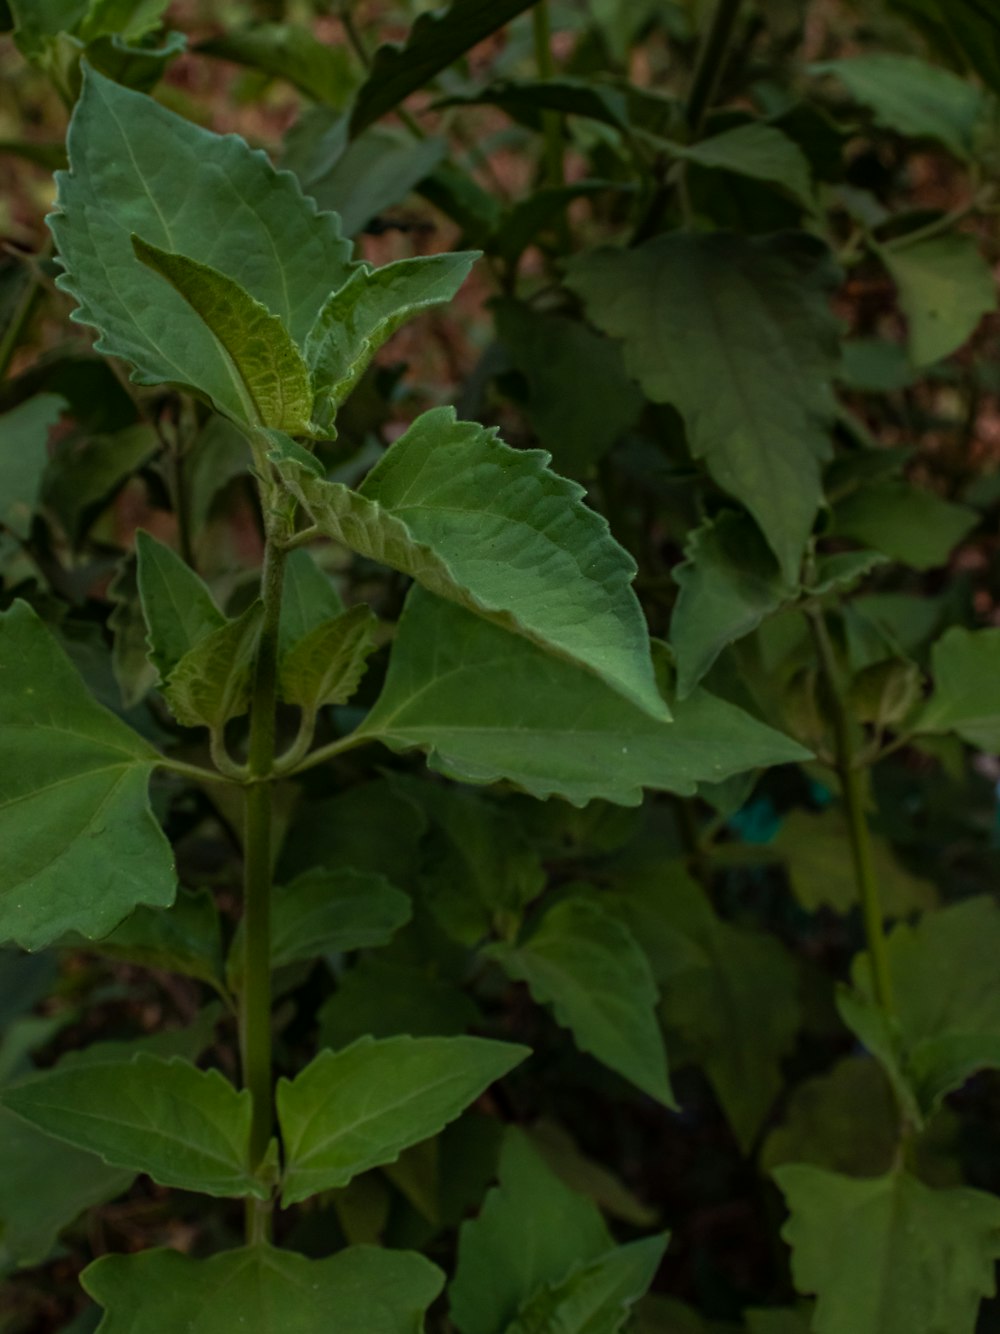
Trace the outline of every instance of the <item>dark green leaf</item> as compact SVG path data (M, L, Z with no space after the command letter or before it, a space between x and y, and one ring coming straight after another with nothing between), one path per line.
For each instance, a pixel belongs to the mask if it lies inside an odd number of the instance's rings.
M195 892L181 891L170 910L139 908L109 935L86 945L98 953L151 968L164 969L200 979L218 987L222 974L222 934L219 913L211 893L205 890Z
M61 397L51 394L39 394L0 416L0 523L20 538L27 538L38 502L42 479L48 460L48 440L50 428L55 424L66 405Z
M614 1249L577 1270L559 1284L541 1291L522 1310L517 1320L509 1325L505 1334L580 1334L599 1331L615 1334L623 1328L630 1309L646 1293L653 1281L667 1246L668 1237L664 1235L646 1238Z
M242 715L249 709L251 671L260 629L262 605L259 601L252 604L240 617L205 635L180 660L170 673L162 692L175 716L185 727L206 726L217 732L232 718Z
M411 918L412 910L409 897L391 885L384 876L342 868L328 871L319 869L304 874L286 886L276 889L272 904L272 961L274 967L323 954L383 945Z
M58 444L46 470L43 487L43 499L46 507L54 512L71 540L78 541L102 506L145 464L160 450L161 444L155 429L146 423L138 423L108 435L70 437Z
M953 625L932 648L931 671L934 682L934 692L913 726L917 732L954 731L969 744L990 752L1000 752L1000 629L969 630Z
M916 368L930 366L958 351L975 332L984 316L997 310L997 289L992 270L977 237L963 234L951 234L913 243L883 247L880 253L898 289L899 303L908 323L910 359Z
M1000 19L989 0L890 0L890 7L906 15L919 24L944 53L973 68L994 91L1000 91Z
M710 168L723 170L781 186L808 210L815 206L809 161L796 143L778 129L761 123L748 123L709 137L687 147L670 145L671 154Z
M477 1007L468 995L452 982L437 975L429 968L391 962L375 957L364 957L351 969L340 976L335 994L326 1001L319 1012L319 1046L340 1049L365 1036L385 1038L402 1035L417 1037L459 1035L474 1025L481 1016Z
M346 106L356 83L355 67L347 46L329 45L320 41L305 27L282 23L262 23L250 27L234 28L198 44L196 52L258 69L268 75L287 80L313 100L340 111Z
M865 485L834 506L834 524L837 533L920 570L930 569L945 564L952 550L980 522L976 510L944 500L932 492L901 481L886 481Z
M317 564L307 549L297 549L288 554L285 566L279 632L279 653L282 658L311 633L344 612L344 605L332 580Z
M203 581L172 549L140 529L136 536L138 589L148 632L150 658L164 681L182 659L208 635L224 627L226 620Z

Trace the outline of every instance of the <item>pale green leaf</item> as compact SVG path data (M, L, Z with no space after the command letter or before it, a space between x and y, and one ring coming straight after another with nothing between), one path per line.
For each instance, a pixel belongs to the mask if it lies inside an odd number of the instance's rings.
M101 36L117 36L126 42L136 42L157 29L170 0L89 0L86 12L79 26L79 35L84 42L89 42Z
M743 503L758 522L778 560L785 580L796 581L805 544L821 500L820 463L830 456L834 408L832 384L838 365L838 326L827 299L836 276L826 247L804 233L752 239L725 233L704 234L676 233L655 238L636 248L598 250L572 261L567 283L583 300L590 318L603 331L623 340L627 367L653 401L674 405L684 419L691 454L704 460L716 483Z
M307 549L299 548L289 553L285 563L279 631L279 657L283 657L301 640L328 621L340 616L346 609L332 580L317 564Z
M59 191L51 225L65 272L59 284L81 304L75 318L100 330L98 349L131 361L139 383L231 384L231 375L214 334L192 315L184 298L134 256L130 236L137 233L153 245L218 269L281 321L295 343L301 345L328 293L343 285L350 272L349 249L334 215L318 213L290 174L276 172L265 157L236 136L219 137L169 112L147 96L136 94L85 68L84 86L69 131L70 172L58 175Z
M267 1198L267 1187L253 1177L248 1166L251 1105L249 1092L238 1092L218 1071L202 1071L182 1059L166 1060L142 1054L129 1061L91 1061L46 1072L9 1087L0 1097L3 1105L33 1125L75 1147L95 1153L111 1165L149 1174L161 1184L213 1195Z
M979 522L979 514L969 507L944 500L932 492L903 481L884 481L861 487L835 505L833 513L836 533L880 552L919 570L931 569L945 564L954 547L966 537Z
M561 1182L522 1131L510 1126L505 1135L499 1163L499 1184L489 1191L476 1218L464 1222L459 1233L457 1268L449 1290L452 1320L461 1334L503 1334L522 1306L546 1286L559 1283L581 1264L595 1259L611 1249L611 1238L596 1206Z
M40 495L42 479L48 460L48 438L50 429L57 421L66 404L62 398L53 394L39 394L0 416L0 523L21 539L27 538Z
M88 1267L81 1279L86 1292L107 1310L98 1334L213 1334L385 1334L422 1334L424 1313L441 1290L444 1278L439 1269L417 1254L358 1246L319 1260L264 1245L218 1254L206 1260L194 1259L175 1250L150 1250L134 1255L107 1255Z
M631 1308L646 1293L653 1281L667 1246L668 1235L649 1237L614 1249L577 1270L559 1284L541 1291L522 1310L518 1318L507 1327L505 1334L617 1334L624 1327Z
M0 752L5 756L0 781L0 937L37 950L73 929L90 938L105 936L139 904L167 907L173 900L176 886L170 848L148 804L147 785L158 755L142 738L93 700L61 648L26 603L18 602L0 617Z
M908 321L909 335L908 344L911 361L918 369L935 364L960 349L977 329L983 317L997 310L997 289L992 270L976 236L961 234L950 234L916 242L883 247L880 253L897 287L900 307Z
M316 391L315 418L319 428L332 433L337 411L361 377L378 349L404 324L420 312L451 301L469 274L478 253L471 252L404 259L375 269L363 264L354 270L346 284L327 299L305 341L304 354Z
M536 1002L551 1005L557 1021L572 1032L576 1045L668 1107L676 1107L668 1076L666 1054L656 1012L658 993L648 960L629 929L592 898L564 898L549 909L531 936L516 945L496 944L484 952L500 964L511 978L526 982Z
M280 1080L276 1097L286 1161L282 1200L286 1206L333 1187L346 1185L353 1177L373 1167L395 1161L402 1150L437 1133L529 1053L524 1047L476 1038L397 1037L380 1040L362 1039L340 1052L323 1051L294 1081Z
M309 369L280 319L252 297L238 282L210 266L177 252L164 250L133 234L130 239L137 259L167 281L209 329L215 341L223 373L216 376L208 366L199 379L186 383L205 394L219 411L244 424L283 430L293 434L309 434L313 396Z
M319 41L306 26L272 22L232 28L197 45L196 52L250 67L273 77L285 79L314 100L340 110L346 105L357 81L356 65L346 44L335 45Z
M657 723L590 674L451 604L416 589L410 595L399 626L385 687L358 733L400 751L427 750L431 767L465 783L489 783L506 779L537 798L559 795L579 806L598 797L625 805L639 804L642 786L691 795L700 781L717 781L748 769L805 758L809 752L731 705L700 691L675 706L673 723Z
M670 154L696 163L704 167L723 170L781 186L807 208L812 208L814 201L809 161L799 146L777 128L760 123L749 123L711 136L687 147L670 145Z
M368 658L376 647L374 634L378 619L366 604L360 604L318 626L295 644L281 659L279 667L279 694L285 702L312 712L325 704L344 704L354 695L366 670Z
M164 681L178 663L206 636L226 625L226 620L203 581L173 550L140 529L136 536L138 590L147 627L150 658Z
M451 408L424 413L388 450L357 491L318 478L292 462L278 465L321 531L363 555L405 572L435 593L479 613L590 670L654 718L669 716L655 685L645 622L631 585L636 565L611 537L606 521L582 503L582 488L550 472L540 451L514 451L478 424L458 422Z
M792 1274L799 1292L817 1295L813 1334L973 1334L980 1302L995 1292L995 1262L1000 1256L1000 1199L969 1189L932 1190L901 1169L876 1178L852 1179L810 1165L787 1165L773 1173L792 1211L783 1233L792 1249Z
M205 726L218 731L232 718L242 715L249 709L251 673L261 622L262 604L257 600L240 617L205 635L181 659L170 673L163 688L164 696L176 718L185 726Z
M931 661L934 689L930 699L914 725L917 732L953 731L971 745L989 752L1000 752L1000 629L970 630L953 625L933 647Z

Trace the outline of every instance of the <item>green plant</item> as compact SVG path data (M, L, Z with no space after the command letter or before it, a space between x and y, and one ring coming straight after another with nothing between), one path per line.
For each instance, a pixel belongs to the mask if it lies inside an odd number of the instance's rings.
M977 821L989 802L963 750L1000 751L1000 630L977 624L969 580L938 597L927 577L994 512L995 490L967 459L978 412L995 391L988 352L952 359L996 305L985 222L994 212L1000 25L980 4L897 4L952 69L927 62L880 10L874 51L801 65L799 24L776 4L590 6L456 1L371 55L364 17L339 5L342 47L279 15L199 41L197 59L234 61L317 102L290 131L282 171L238 137L212 134L149 95L184 40L159 33L165 4L10 3L10 25L31 77L73 109L46 253L4 271L0 475L4 606L0 619L0 932L6 942L10 1021L0 1056L0 1215L9 1271L43 1263L80 1213L151 1177L154 1223L81 1274L103 1332L298 1330L551 1334L708 1329L711 1318L823 1334L966 1334L994 1285L1000 1201L964 1182L950 1095L1000 1063L1000 915L988 896L997 861ZM772 1223L783 1194L791 1271L719 1296L706 1283L704 1315L649 1291L668 1243L659 1212L618 1177L692 1106L719 1109L726 1155L764 1169L756 1206ZM475 266L492 281L490 345L454 409L413 407L379 350L410 321L453 302ZM350 240L416 188L471 249L361 263ZM135 1035L99 1018L140 968L184 1018ZM61 350L14 362L61 291L108 361ZM845 332L832 307L847 273L895 287L906 338L891 311ZM908 205L907 163L927 141L947 160L961 200L937 211ZM901 431L953 436L949 498L908 475ZM537 163L535 188L510 200L478 130L510 121L497 146ZM156 503L123 554L108 502L138 479ZM615 1165L580 1152L593 1103L623 1113ZM447 71L509 22L511 43L487 81ZM63 1003L36 1014L54 959L111 961L62 974ZM742 838L756 799L781 827L761 848ZM641 48L666 87L636 86L620 69ZM845 143L859 131L882 151L845 166ZM16 141L11 152L49 165L62 149ZM557 67L552 32L576 32L566 69ZM193 1227L193 1243L168 1246L170 1217ZM94 1014L99 1041L62 1040ZM61 417L75 424L48 458L49 433ZM945 773L950 797L931 806L926 788ZM960 885L934 843L959 849ZM39 1315L12 1299L12 1330Z

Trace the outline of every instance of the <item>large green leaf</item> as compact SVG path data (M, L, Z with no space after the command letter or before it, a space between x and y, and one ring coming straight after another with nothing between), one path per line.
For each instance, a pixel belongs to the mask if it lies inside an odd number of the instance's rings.
M835 274L827 248L810 236L795 234L750 239L734 235L677 233L654 239L635 249L601 250L580 257L569 266L568 283L582 298L592 321L604 331L623 340L627 367L654 401L675 405L684 419L691 453L704 459L713 479L749 509L765 534L787 580L797 580L803 549L821 500L820 462L830 456L834 406L831 384L838 365L837 324L827 299Z
M285 430L293 434L308 434L311 429L312 388L309 370L280 318L255 299L237 281L214 268L180 253L158 247L133 234L132 246L138 260L166 280L211 332L217 351L216 365L207 364L189 385L205 394L219 411L244 424Z
M226 625L226 618L216 604L209 590L197 574L172 549L140 529L136 536L138 590L147 627L150 659L158 670L162 679L166 679L178 662L206 636Z
M415 22L404 45L384 45L376 52L368 78L358 93L351 119L351 132L354 136L397 106L412 92L422 88L440 72L530 6L534 0L453 0L446 10L424 13Z
M365 264L356 269L343 287L331 295L321 309L303 347L316 390L315 417L320 428L332 433L337 410L357 383L377 350L404 324L420 312L452 300L478 256L473 252L404 259L373 270Z
M166 907L172 902L176 886L170 849L150 808L147 794L148 778L159 756L144 740L92 699L67 657L28 605L18 602L0 617L0 752L4 757L0 788L0 937L35 950L74 930L91 939L106 935L139 904Z
M670 1107L676 1107L668 1076L666 1056L656 1012L658 993L648 960L627 926L601 907L598 899L569 897L551 907L531 935L517 945L497 944L486 951L513 979L526 982L536 1002L551 1005L558 1022L571 1030L576 1044L654 1098Z
M978 523L979 517L975 510L946 500L932 492L904 481L872 482L858 488L834 506L833 515L835 532L920 570L935 568L946 563L952 550Z
M997 289L992 270L977 237L963 234L949 234L914 243L883 247L880 253L897 287L900 307L907 319L909 331L908 347L912 363L919 368L932 365L960 349L976 330L984 316L997 310Z
M850 1179L810 1165L787 1165L774 1172L792 1213L783 1234L792 1248L792 1272L798 1290L818 1295L812 1329L818 1334L973 1334L981 1299L995 1293L995 1262L1000 1256L1000 1199L969 1189L931 1190L902 1169L869 1179Z
M618 1247L578 1269L560 1283L539 1292L524 1308L517 1319L508 1326L504 1334L616 1334L623 1329L632 1307L649 1290L668 1244L668 1235L650 1237Z
M980 749L992 752L1000 752L1000 629L991 628L974 631L953 625L932 648L931 667L934 683L933 694L914 725L917 732L955 731L963 740Z
M201 1071L183 1059L167 1060L141 1054L128 1062L94 1060L58 1068L12 1085L2 1093L2 1104L34 1126L73 1146L95 1153L109 1164L147 1173L162 1184L219 1196L267 1196L268 1188L252 1176L248 1167L251 1106L249 1093L237 1091L218 1071Z
M282 1199L287 1206L330 1188L346 1185L354 1176L373 1167L395 1161L402 1150L433 1135L461 1113L489 1085L504 1075L528 1054L524 1047L474 1038L423 1038L397 1037L377 1041L362 1039L340 1052L323 1051L294 1081L279 1081L277 1099L286 1160Z
M0 416L0 523L20 538L27 538L40 495L42 480L48 461L47 443L50 428L55 424L65 406L65 401L55 394L39 394Z
M59 192L51 224L65 272L59 283L80 303L75 318L100 330L99 349L131 361L139 383L225 384L231 380L222 350L210 329L192 315L186 300L134 256L130 236L136 233L155 246L217 269L279 319L297 345L304 340L329 292L343 285L351 268L336 216L318 213L291 175L276 172L262 153L253 151L237 136L218 137L167 111L149 97L136 94L89 70L69 131L70 172L59 174Z
M419 1254L354 1246L325 1259L313 1260L290 1251L257 1246L197 1260L173 1250L150 1250L134 1255L107 1255L90 1266L81 1277L84 1288L106 1311L99 1334L224 1334L346 1334L420 1334L424 1313L443 1287L444 1275Z
M457 1268L449 1291L452 1319L461 1334L503 1334L522 1306L543 1288L560 1282L581 1264L595 1259L611 1249L611 1238L595 1204L562 1183L522 1131L511 1126L506 1133L499 1162L499 1184L488 1193L477 1216L462 1225L459 1235Z
M357 491L320 478L293 455L278 464L320 530L363 555L410 574L422 585L589 669L654 718L669 716L654 681L645 622L631 585L635 563L613 540L605 520L582 503L583 489L549 471L541 451L514 451L478 424L457 422L452 408L426 412L391 446Z
M463 782L488 783L506 779L537 798L559 795L579 806L599 797L625 805L639 804L643 786L691 795L700 781L718 781L747 769L806 758L803 748L731 705L700 691L675 707L674 722L660 724L585 671L541 651L526 640L419 589L412 590L401 620L383 693L357 733L399 751L427 750L431 767Z

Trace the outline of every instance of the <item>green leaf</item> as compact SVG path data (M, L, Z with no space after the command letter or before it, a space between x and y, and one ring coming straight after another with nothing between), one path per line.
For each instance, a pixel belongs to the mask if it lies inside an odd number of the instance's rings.
M765 534L787 581L797 580L803 549L821 500L820 462L830 456L834 406L831 384L838 366L837 323L827 299L836 276L827 249L813 238L795 233L763 238L677 233L658 237L634 249L601 250L579 257L568 267L568 285L583 298L590 319L606 333L624 340L626 365L653 401L674 405L684 419L691 453L704 461L715 482L748 508Z
M299 548L290 552L286 558L279 629L279 658L283 658L311 633L344 613L345 607L336 587L330 578L317 564L308 550Z
M802 150L793 140L776 128L760 123L748 123L709 137L687 147L671 144L669 150L673 156L682 158L708 168L723 170L781 186L808 210L814 206L814 195L809 162Z
M221 921L213 896L206 889L194 892L182 890L170 910L139 908L107 936L87 944L88 948L108 957L123 960L149 968L163 969L199 979L217 987L223 975Z
M366 604L358 604L334 619L319 626L296 644L281 660L279 670L279 694L285 702L313 712L324 705L346 703L355 693L366 670L368 658L376 647L374 634L378 621L373 611Z
M424 87L440 72L530 6L533 0L453 0L447 10L423 13L417 18L404 45L383 45L377 50L367 79L357 95L350 125L352 137L395 108L411 93Z
M138 589L147 626L150 658L164 680L184 657L209 634L226 626L227 622L203 580L171 549L140 528L136 535Z
M670 1085L665 1051L656 1012L659 994L647 959L629 929L592 898L564 898L547 911L540 924L527 939L516 945L496 944L484 951L515 980L526 982L536 1002L551 1005L557 1021L572 1032L576 1045L671 1109L677 1106Z
M384 874L392 883L408 885L417 868L419 847L428 823L414 802L384 778L357 784L321 801L299 804L279 865L281 875L290 878L321 865L327 867L345 867Z
M45 472L42 495L44 506L54 513L72 541L78 542L104 506L163 446L154 427L147 423L138 423L109 434L70 436L58 444Z
M852 58L812 65L813 73L833 75L845 85L854 99L874 111L876 124L910 138L922 138L936 140L962 159L971 158L974 147L974 132L984 110L983 94L969 80L913 56L874 52Z
M205 726L219 732L229 720L248 711L250 700L251 672L260 629L262 603L256 600L240 617L205 635L184 656L171 671L163 688L164 697L177 720L187 727Z
M48 438L50 429L58 420L66 405L62 398L53 394L39 394L0 416L0 523L18 537L24 539L29 535L33 515L38 505L42 479L48 460Z
M655 1277L669 1240L667 1234L635 1241L610 1251L573 1273L561 1283L539 1293L507 1328L505 1334L616 1334L624 1327L630 1309L647 1292Z
M643 404L642 394L626 373L620 347L579 321L556 313L536 311L530 304L502 298L493 307L498 335L517 371L524 377L528 391L526 408L540 444L551 453L557 471L575 477L583 476L637 420Z
M3 1105L33 1125L75 1147L96 1153L107 1163L150 1175L161 1184L213 1195L267 1198L268 1188L252 1176L248 1166L251 1102L248 1092L238 1092L218 1071L202 1071L182 1059L166 1060L142 1054L129 1061L94 1061L52 1070L7 1088L0 1097Z
M478 256L477 251L404 259L373 270L367 265L357 267L343 287L330 296L320 311L304 345L304 355L316 389L315 417L319 428L333 434L337 411L359 380L377 351L400 327L422 311L451 301L465 280Z
M236 281L217 270L177 252L160 249L133 233L130 240L137 259L168 282L212 333L217 356L201 368L198 379L186 382L194 389L202 391L219 411L241 423L283 430L293 435L310 433L313 397L309 369L280 319L254 298Z
M764 619L798 594L798 586L783 579L775 558L755 525L747 516L728 510L690 533L683 563L671 572L680 589L671 620L671 640L677 660L677 687L679 698L686 698L710 669L724 647L754 630Z
M320 41L305 27L283 23L260 23L252 26L234 28L197 44L195 52L257 69L270 76L287 80L313 100L341 111L346 106L356 83L353 60L346 45L331 45Z
M286 1160L282 1200L286 1207L327 1189L344 1185L361 1172L396 1160L402 1150L432 1136L456 1117L492 1083L499 1079L529 1054L524 1047L474 1038L422 1038L398 1037L376 1041L363 1038L341 1052L324 1051L293 1081L279 1080L277 1102Z
M0 616L0 752L5 757L0 784L0 843L5 851L0 868L0 939L13 940L26 949L42 948L72 929L89 938L105 936L139 904L164 907L172 903L176 887L170 848L149 806L146 785L159 756L143 739L92 699L71 663L33 611L21 601Z
M474 1025L481 1016L477 1006L468 995L452 982L435 974L429 969L367 956L339 977L336 991L319 1010L319 1046L340 1049L362 1037L387 1038L402 1035L417 1037L459 1035Z
M969 1189L932 1190L902 1170L871 1179L851 1179L808 1165L787 1165L773 1173L792 1211L783 1234L792 1249L792 1275L799 1291L818 1295L812 1330L820 1334L973 1334L980 1300L995 1293L994 1263L1000 1256L1000 1200Z
M157 29L170 0L89 0L86 12L79 25L79 35L83 41L89 42L100 36L119 36L123 41L136 42Z
M1000 752L1000 629L969 630L953 625L933 646L931 656L931 671L934 682L933 694L914 724L915 731L923 733L953 731L971 745L989 752Z
M624 805L639 804L642 786L692 795L699 781L717 781L748 769L805 758L808 752L731 705L700 691L675 707L673 723L657 723L590 674L449 603L416 589L410 593L399 627L383 692L355 736L380 741L396 751L424 749L432 768L465 783L490 783L506 779L538 799L558 794L577 806L599 797Z
M580 1266L605 1254L613 1245L597 1206L562 1182L521 1130L510 1126L505 1135L499 1163L499 1185L488 1192L477 1216L463 1223L459 1233L457 1269L449 1290L452 1320L461 1334L503 1334L524 1304L546 1286L559 1283Z
M836 504L833 512L836 533L880 552L918 570L932 569L945 564L951 552L979 523L980 517L976 511L966 506L947 501L931 492L902 481L886 481L866 484Z
M175 1250L150 1250L134 1255L107 1255L88 1267L81 1280L86 1292L107 1310L99 1334L166 1334L171 1331L199 1334L326 1334L417 1334L423 1327L423 1315L443 1287L442 1272L418 1254L353 1246L321 1261L265 1245L218 1254L206 1260L193 1259Z
M276 172L262 153L251 151L239 137L213 135L164 109L147 96L136 94L85 68L84 87L69 130L70 172L60 174L56 209L50 221L65 272L59 284L81 304L75 318L99 329L98 350L123 357L135 367L134 378L140 383L233 384L214 333L192 317L187 301L135 257L129 236L137 233L156 246L214 267L280 320L293 342L301 345L329 291L344 285L350 271L348 243L342 239L336 216L318 213L289 174Z
M451 408L427 411L392 445L356 492L339 483L322 481L295 463L279 463L280 469L322 532L365 556L409 574L426 587L583 666L656 719L669 716L655 685L645 622L631 585L635 563L613 540L605 520L582 504L583 489L547 470L542 452L512 450L479 424L458 422Z
M883 247L880 253L898 290L899 304L908 321L910 358L915 367L922 368L939 362L961 348L977 329L983 316L995 313L998 304L996 282L977 237L963 234L951 234L917 242Z
M384 876L342 868L333 870L318 868L275 890L272 902L272 965L278 967L302 959L311 959L321 954L383 945L411 918L412 908L408 895L395 888Z
M844 855L849 843L848 823L844 811L838 805L818 814L796 809L785 817L774 848L786 861L792 888L800 904L812 913L826 907L845 915L858 906L858 889L850 858ZM933 885L910 871L896 858L889 844L881 838L872 837L872 858L884 917L897 917L936 907L938 896Z
M890 8L907 15L923 29L939 49L962 64L970 65L994 91L1000 91L1000 20L995 10L982 0L890 0Z

